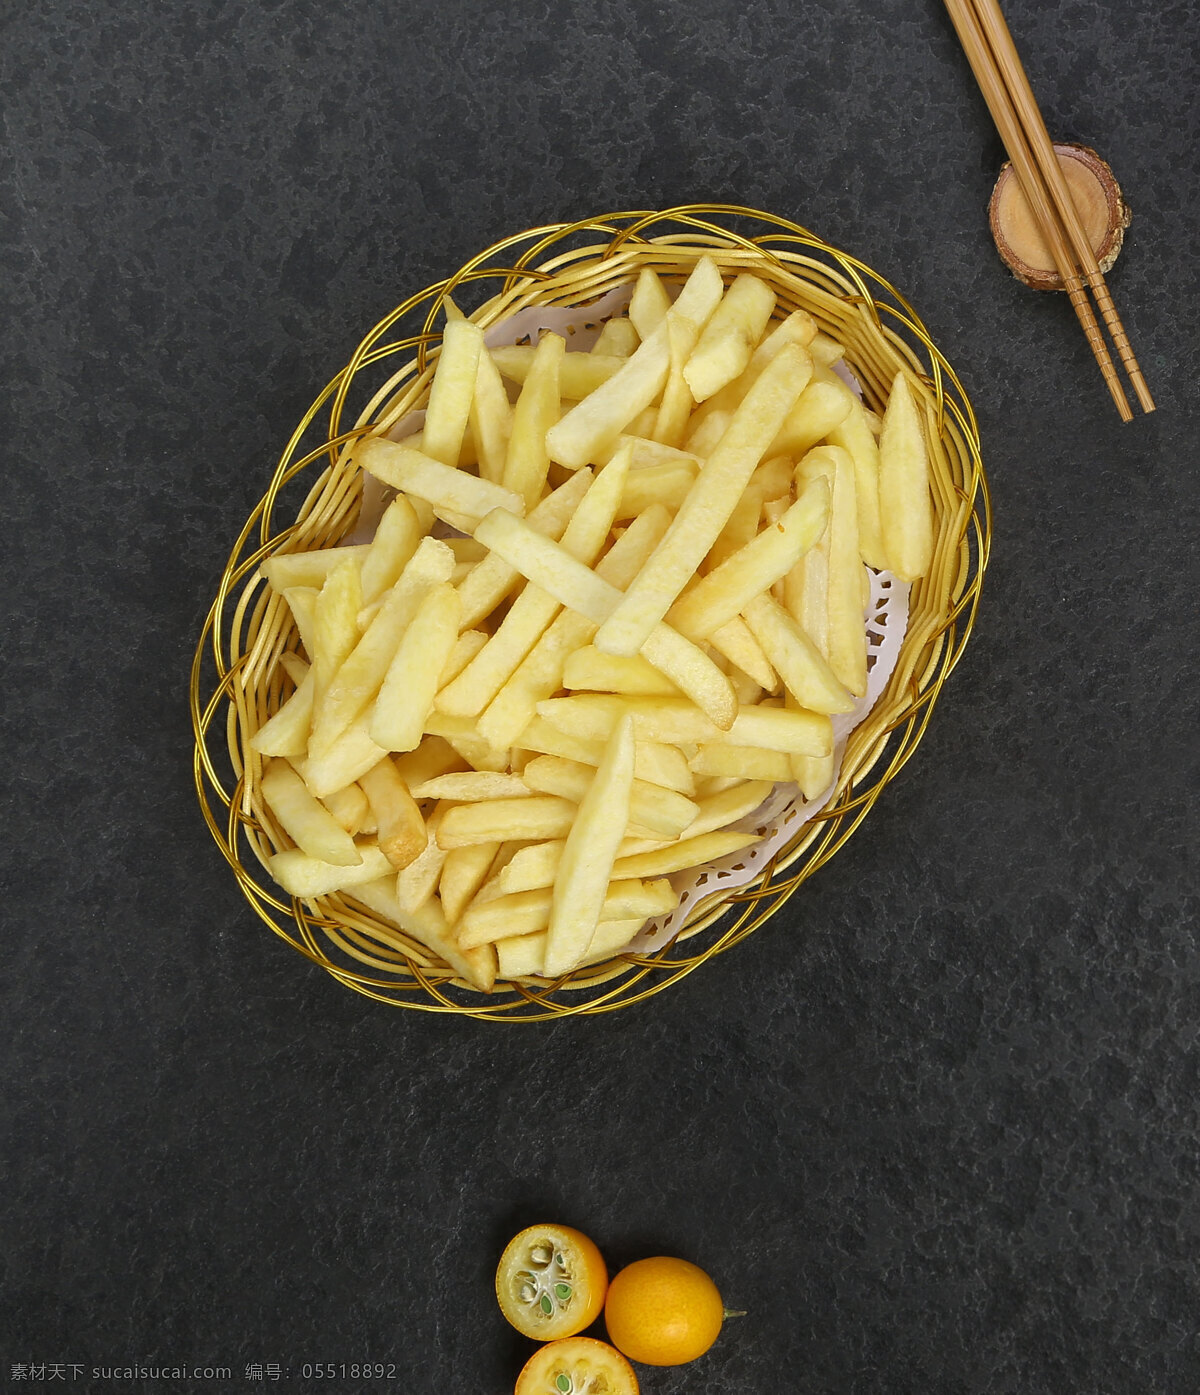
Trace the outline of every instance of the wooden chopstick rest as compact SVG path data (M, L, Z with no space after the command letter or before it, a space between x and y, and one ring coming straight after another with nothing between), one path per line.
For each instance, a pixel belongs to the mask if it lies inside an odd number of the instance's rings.
M1111 168L1092 149L1078 144L1055 143L1054 150L1101 272L1108 274L1119 254L1132 216ZM995 184L989 204L989 223L999 254L1014 276L1027 286L1039 290L1064 290L1064 284L1044 235L1024 195L1010 161L1005 163Z

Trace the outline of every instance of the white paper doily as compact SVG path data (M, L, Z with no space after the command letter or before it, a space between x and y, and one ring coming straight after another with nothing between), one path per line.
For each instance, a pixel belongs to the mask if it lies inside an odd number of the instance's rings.
M871 592L866 617L868 656L867 690L851 712L833 716L835 771L828 790L807 804L794 784L778 784L760 807L730 827L760 834L759 843L699 868L674 874L670 879L681 901L671 914L650 920L626 948L639 953L654 952L671 943L700 902L739 891L759 879L772 857L829 803L836 787L848 735L869 715L896 667L908 620L909 585L888 573L868 571ZM626 309L633 287L618 287L587 307L527 307L491 328L484 337L488 348L536 342L543 332L552 332L564 337L568 351L590 351L606 320ZM385 502L393 494L368 474L358 525L349 541L369 542ZM396 424L388 434L399 441L419 430L425 413L417 410ZM861 399L861 386L841 361L834 368Z

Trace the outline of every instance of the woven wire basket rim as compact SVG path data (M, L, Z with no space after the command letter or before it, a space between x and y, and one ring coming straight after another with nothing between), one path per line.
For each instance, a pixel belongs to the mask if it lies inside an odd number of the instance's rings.
M241 528L201 630L189 682L196 790L204 820L251 906L272 932L353 991L391 1005L493 1021L536 1021L615 1010L652 997L756 931L843 845L916 750L944 684L960 659L973 628L991 543L991 509L975 417L965 390L913 308L897 289L863 262L783 217L740 206L693 204L660 211L630 210L529 229L495 242L446 278L407 298L367 333L346 365L317 396L289 439L266 491ZM251 812L243 741L255 668L270 668L260 647L237 648L245 628L258 638L272 599L258 587L260 562L301 535L304 548L340 542L353 525L362 479L339 464L346 445L413 409L432 373L445 301L486 287L494 293L469 313L485 328L532 304L587 305L646 264L679 277L702 254L714 254L725 272L751 267L813 314L821 328L846 341L846 358L870 402L881 407L896 367L903 365L925 400L932 441L950 479L939 509L940 532L934 568L945 604L905 635L901 663L880 703L850 737L834 797L768 865L754 887L701 899L678 939L653 954L624 954L556 981L499 982L490 996L473 991L428 952L364 908L334 896L309 905L284 897L265 874L254 840L265 836ZM406 353L412 356L370 398L351 427L344 420L352 389L362 371ZM274 517L280 494L304 472L326 461L293 523L275 532ZM208 744L222 714L232 781L220 771ZM317 444L302 450L324 410L329 418ZM412 331L396 340L386 338L402 322ZM704 932L704 943L689 953L685 947Z

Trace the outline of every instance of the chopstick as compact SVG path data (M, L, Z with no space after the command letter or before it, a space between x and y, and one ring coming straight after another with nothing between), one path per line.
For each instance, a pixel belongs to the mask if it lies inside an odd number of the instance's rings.
M1123 421L1130 421L1133 415L1084 285L1092 292L1143 410L1154 411L1154 402L1131 347L1068 188L1052 144L997 0L945 0L946 6L981 91L1007 151L1022 190L1051 253L1054 263Z

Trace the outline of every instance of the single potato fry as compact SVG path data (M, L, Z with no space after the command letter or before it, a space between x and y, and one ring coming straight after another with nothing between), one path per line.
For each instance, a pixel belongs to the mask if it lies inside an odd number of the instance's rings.
M407 497L398 494L388 505L378 523L375 534L361 562L360 581L364 608L378 600L395 584L418 549L425 531L416 509Z
M411 787L414 799L444 799L459 803L465 803L504 798L516 798L528 796L532 792L520 776L501 772L467 770L441 774L427 779Z
M274 760L267 765L260 783L263 799L279 824L306 855L343 868L361 865L362 857L352 838L325 807L310 792L302 779L286 761Z
M528 508L538 503L551 462L546 442L549 429L558 420L560 409L561 377L566 359L565 342L560 335L545 334L537 345L513 413L512 427L504 462L502 483L523 499ZM570 358L584 358L582 354Z
M623 365L629 354L619 355L603 351L587 353L571 353L561 357L557 390L563 400L579 401L608 381ZM502 375L517 383L526 384L532 373L536 355L547 340L557 340L559 345L565 345L560 335L544 334L536 347L523 345L498 347L491 350L491 357ZM559 402L556 397L554 404L555 421L558 415Z
M620 693L662 694L669 696L682 696L677 686L640 655L629 658L618 658L604 654L589 645L578 649L569 656L563 670L562 685L565 689Z
M447 302L448 319L443 332L441 348L430 389L422 435L422 453L447 466L458 465L474 397L480 356L483 351L483 332L476 324L462 317L451 303Z
M446 850L481 842L497 842L505 840L534 841L541 839L565 837L577 814L577 803L560 797L536 795L528 797L498 799L451 806L446 811L435 833L439 846Z
M364 437L354 448L354 461L364 470L394 488L427 501L437 515L453 526L464 520L477 520L494 508L503 507L517 514L525 513L524 499L513 491L446 464L408 446L376 437Z
M411 864L424 850L428 842L428 834L424 817L402 776L391 759L385 756L379 763L361 777L359 783L366 795L376 822L378 843L393 867L399 871Z
M604 755L578 808L578 815L567 835L553 889L544 970L552 978L569 971L585 957L609 899L612 868L618 847L631 815L635 744L632 718L621 719L609 740ZM610 919L641 912L638 906L609 915Z
M308 551L274 554L263 561L261 571L275 592L281 595L292 587L313 588L319 590L335 567L348 560L362 565L370 548L364 544Z
M310 899L375 880L393 869L381 849L373 844L359 845L360 862L354 866L337 865L313 857L296 848L275 853L268 858L268 870L277 883L290 895L305 899Z
M832 478L831 505L827 539L824 543L827 565L827 660L838 680L856 697L866 693L867 653L862 594L862 573L857 524L856 479L852 459L846 451L836 446L814 447L797 468L797 481L806 483L822 471Z
M775 294L765 282L749 273L743 273L736 277L711 317L683 369L683 375L696 402L702 402L741 374L749 364L753 352L767 325L775 305Z
M768 593L757 596L744 607L746 621L788 691L801 707L820 713L842 713L854 710L854 697L837 678L817 647L787 611Z
M399 641L374 705L369 726L372 739L389 751L402 752L414 749L423 738L426 721L433 707L442 673L457 641L461 608L458 593L447 581L432 587Z
M879 480L881 525L888 568L903 581L914 581L929 571L933 550L933 510L930 492L928 453L921 419L906 376L902 371L895 378L883 418L879 449Z

